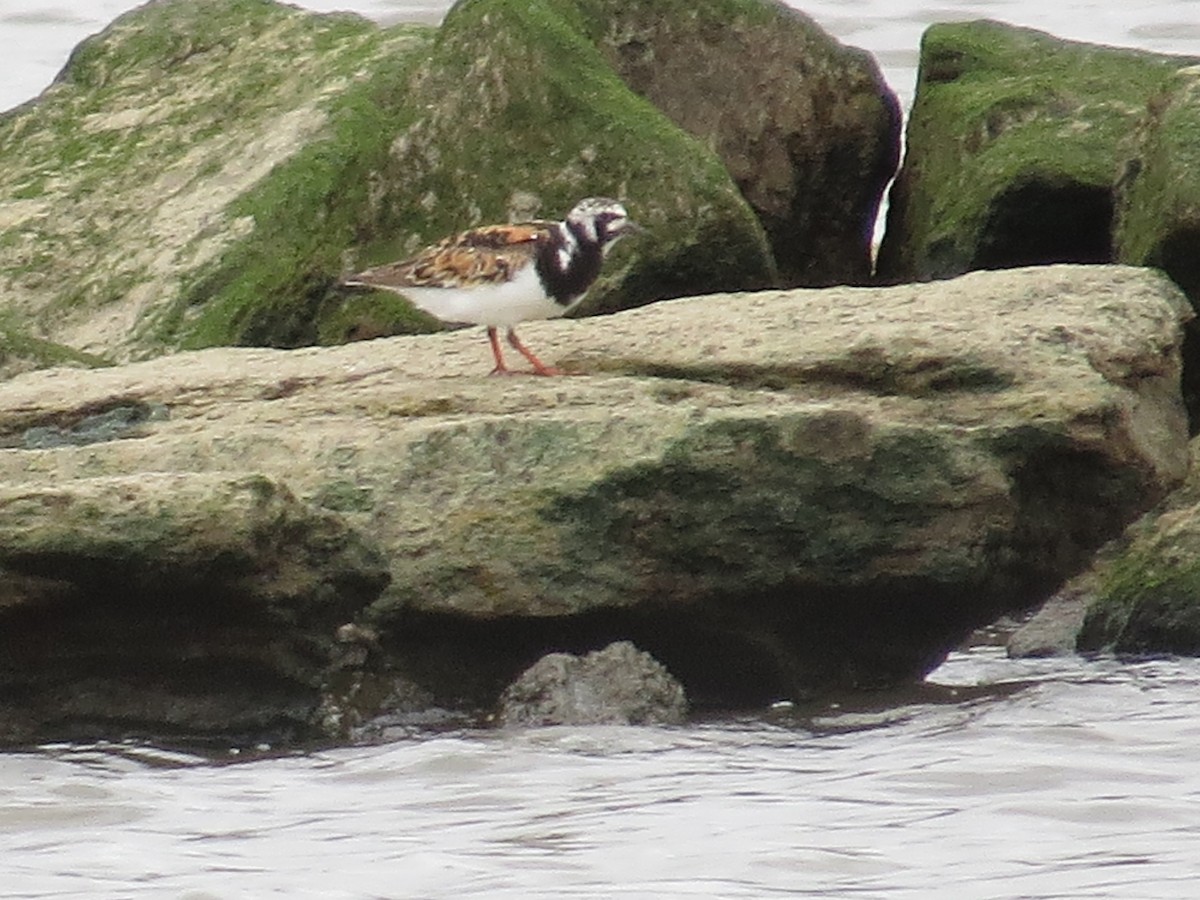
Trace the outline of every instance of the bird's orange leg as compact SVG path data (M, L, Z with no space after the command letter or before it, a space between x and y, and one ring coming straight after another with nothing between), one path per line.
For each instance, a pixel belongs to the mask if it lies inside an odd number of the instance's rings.
M533 366L535 374L545 376L559 375L563 374L560 370L545 365L519 340L514 329L510 327L507 332L507 339L510 345L523 355Z
M493 326L487 327L487 332L494 356L496 364L490 375L505 375L512 374L505 364L503 358L499 342L497 328Z

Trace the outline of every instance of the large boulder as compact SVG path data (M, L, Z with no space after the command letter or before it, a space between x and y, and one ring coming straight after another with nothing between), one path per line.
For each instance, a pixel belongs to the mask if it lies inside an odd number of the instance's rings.
M932 25L923 36L916 98L908 124L906 158L891 193L887 232L879 252L878 273L884 280L897 281L951 277L970 270L1059 262L1105 262L1113 260L1114 187L1124 160L1123 143L1137 128L1150 98L1159 94L1177 71L1196 60L1061 40L1044 33L990 21Z
M775 280L775 268L762 227L717 156L626 86L593 41L579 5L551 0L489 0L455 5L443 22L431 54L413 80L408 100L414 112L407 125L395 134L389 155L377 178L370 209L365 212L357 248L357 265L396 258L466 226L513 219L561 217L582 195L599 194L628 198L629 210L648 233L616 250L579 310L583 313L621 309L664 297L766 285Z
M282 483L262 476L219 472L161 472L152 468L116 475L5 479L0 497L0 743L59 736L101 738L125 733L251 740L291 740L313 734L313 715L329 666L335 632L377 595L389 577L383 556L336 515L298 501ZM29 460L43 451L15 452Z
M6 713L50 710L71 687L57 659L88 659L88 673L122 672L127 686L184 671L194 657L173 639L184 621L218 663L195 666L213 692L231 684L215 676L228 632L278 594L278 618L310 647L303 692L283 692L293 723L307 712L321 726L311 685L321 661L343 673L346 655L328 647L352 614L365 639L354 646L375 676L344 689L365 703L401 696L449 709L492 708L505 685L550 650L585 650L626 638L668 666L698 708L764 702L832 686L896 683L928 672L973 627L1041 600L1122 527L1181 481L1187 464L1185 423L1178 392L1180 321L1191 312L1170 281L1150 271L1115 267L1049 267L978 274L931 285L697 297L593 319L529 324L521 333L547 362L579 374L565 378L487 379L487 344L476 331L378 340L339 348L210 350L91 372L61 369L25 374L0 387L0 480L12 502L0 503L0 563L10 586L0 607L0 632L10 648L53 645L57 656L5 653L0 695ZM127 706L105 693L80 691L58 724L131 721ZM239 525L256 484L295 501L276 533ZM292 656L275 658L265 647L238 689L300 684ZM313 534L339 534L319 575L293 573L291 562L320 559ZM177 530L180 507L194 507L202 541ZM137 643L115 643L108 622L136 624ZM329 720L360 721L372 711L347 713L342 698ZM221 549L224 536L263 551ZM386 562L385 577L369 576L375 554ZM229 510L194 497L229 497Z
M264 0L180 0L142 5L78 46L55 83L36 101L0 117L0 281L9 329L117 360L152 355L174 347L293 339L307 327L314 298L320 299L368 199L371 174L380 167L405 109L390 98L404 96L411 66L427 54L433 30L408 26L382 30L355 15L317 16Z
M630 3L623 0L580 0L579 5L604 56L632 89L716 152L766 229L782 282L788 285L817 286L867 282L872 272L872 233L883 191L895 172L900 146L900 112L896 96L883 80L877 64L867 52L839 44L806 15L773 0L739 0L723 3Z
M1193 445L1191 470L1186 484L1130 528L1102 552L1094 565L1071 584L1074 593L1085 602L1086 615L1079 629L1077 648L1084 651L1113 651L1123 653L1163 653L1200 655L1200 458L1200 446Z
M489 0L457 6L440 29L406 25L383 29L354 15L319 16L266 0L167 0L139 7L78 47L58 80L42 97L0 119L0 288L6 296L8 345L67 355L71 349L119 361L185 348L235 344L292 346L437 327L393 294L345 295L330 288L345 270L403 254L467 226L516 217L558 217L587 194L626 196L635 217L650 229L646 239L618 250L593 294L594 309L616 309L667 296L770 284L776 271L763 228L716 154L626 87L590 37L577 7L548 0Z
M1200 142L1195 138L1200 128L1200 67L1193 66L1177 70L1151 99L1138 129L1123 146L1125 161L1118 180L1114 242L1115 258L1122 263L1159 267L1184 289L1194 308L1200 308L1200 172ZM1184 347L1184 395L1191 414L1193 434L1200 430L1200 332L1192 321Z

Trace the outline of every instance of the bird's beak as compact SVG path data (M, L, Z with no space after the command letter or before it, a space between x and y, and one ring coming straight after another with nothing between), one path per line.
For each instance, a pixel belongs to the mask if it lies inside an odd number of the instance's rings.
M631 235L644 233L648 230L631 219L625 219L621 224L619 233L622 235Z

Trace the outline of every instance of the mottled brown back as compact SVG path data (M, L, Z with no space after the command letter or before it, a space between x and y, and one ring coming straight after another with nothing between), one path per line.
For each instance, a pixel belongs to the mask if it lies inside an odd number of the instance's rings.
M478 284L503 283L533 262L540 246L549 239L554 223L540 222L486 226L469 230L444 240L422 251L412 258L367 269L346 279L346 283L390 288L413 287L467 287Z

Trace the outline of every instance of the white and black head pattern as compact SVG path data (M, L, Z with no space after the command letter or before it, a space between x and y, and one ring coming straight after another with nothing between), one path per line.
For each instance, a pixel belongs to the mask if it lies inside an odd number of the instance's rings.
M568 214L564 223L576 238L583 242L599 244L605 254L619 238L639 228L631 220L624 206L618 201L607 198L588 198L579 202Z
M538 274L549 295L559 304L570 306L580 299L599 274L604 257L620 237L641 230L630 218L624 206L618 201L608 198L586 198L578 203L552 231L536 260Z

